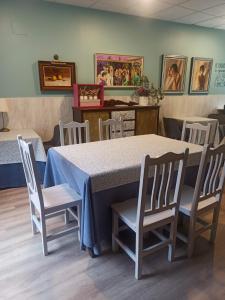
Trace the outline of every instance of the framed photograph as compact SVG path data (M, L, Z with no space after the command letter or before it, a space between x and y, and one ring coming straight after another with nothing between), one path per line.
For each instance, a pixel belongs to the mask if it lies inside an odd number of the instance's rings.
M41 91L66 90L72 90L73 86L73 85L76 81L75 70L75 63L68 62L46 61L38 61L39 72L40 86Z
M209 58L203 58L193 57L192 60L190 77L189 92L191 94L208 94L209 90L211 76L213 61L213 59Z
M187 64L188 59L186 56L172 55L163 55L162 60L162 70L161 83L161 87L164 93L167 94L183 94L184 92L185 87L185 83Z
M144 60L143 56L124 55L98 53L95 54L95 84L103 84L105 88L130 88L140 86L141 78L143 76Z

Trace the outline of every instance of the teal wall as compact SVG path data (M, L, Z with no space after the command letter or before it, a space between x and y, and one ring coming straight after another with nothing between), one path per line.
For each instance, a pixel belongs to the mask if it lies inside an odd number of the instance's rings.
M79 83L92 83L94 79L94 53L99 52L140 55L144 55L145 63L145 72L157 86L160 76L160 54L181 54L189 57L188 70L186 81L186 92L187 94L191 56L210 57L214 58L214 69L217 62L225 62L225 31L185 25L111 13L40 1L28 0L0 0L0 97L27 97L40 95L37 65L37 60L50 60L56 52L62 60L76 62L77 68L77 78ZM214 89L215 74L213 69L210 94L224 94L225 89ZM128 90L110 91L115 94L131 94Z

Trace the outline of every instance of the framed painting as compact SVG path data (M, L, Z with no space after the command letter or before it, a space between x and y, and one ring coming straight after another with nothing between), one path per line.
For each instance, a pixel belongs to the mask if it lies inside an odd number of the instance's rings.
M192 60L190 77L189 92L191 94L208 94L210 85L211 73L212 71L213 59L209 58L203 58L193 57Z
M38 61L39 74L40 86L41 91L47 91L52 90L50 91L56 90L54 91L61 90L72 90L74 82L75 83L76 82L75 63L68 62L46 61Z
M98 53L95 54L95 84L103 84L105 88L130 88L140 86L142 76L143 76L144 63L144 59L142 56L124 55Z
M185 87L185 83L187 64L188 59L186 56L172 55L163 55L162 58L162 68L161 83L161 87L164 93L167 94L183 94L184 92Z

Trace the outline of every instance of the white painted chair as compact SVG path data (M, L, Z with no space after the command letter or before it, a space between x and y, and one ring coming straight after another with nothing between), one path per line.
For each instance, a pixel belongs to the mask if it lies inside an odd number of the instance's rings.
M60 133L60 140L61 146L64 146L65 144L65 130L67 130L68 136L68 142L70 145L73 144L79 144L85 142L90 142L90 138L89 121L87 120L83 123L75 122L73 121L69 123L65 123L61 121L59 121Z
M99 140L119 138L123 137L123 120L121 116L119 120L113 119L109 119L105 121L103 121L100 117L99 122Z
M189 132L188 141L190 143L201 145L205 145L209 143L209 139L211 126L210 124L206 125L204 125L197 123L188 123L185 121L184 120L182 131L181 140L184 141L186 140L186 137Z
M173 261L176 241L177 222L180 198L184 175L184 169L186 165L188 154L188 148L185 153L177 154L173 153L169 153L157 158L150 158L148 155L144 156L141 166L141 171L139 189L138 199L130 199L126 201L112 205L113 216L112 243L113 252L117 251L119 246L126 252L135 263L135 278L140 280L142 272L142 258L164 247L169 246L168 255L168 260ZM119 227L119 219L121 219L126 226L130 228L135 232L136 236L135 253L126 245L122 241L119 236L119 232L123 230L124 226ZM147 248L143 248L143 234L150 231L153 232L160 240L160 242ZM164 236L158 229L170 224L170 233L169 237ZM173 182L176 182L174 195L172 200L170 201L171 190ZM153 177L153 182L150 194L148 194L149 190L149 177Z
M48 256L48 242L76 231L80 229L81 201L81 197L66 184L59 185L48 188L41 189L38 178L35 159L32 144L24 141L20 135L17 138L22 162L26 180L29 196L32 230L33 234L35 234L39 231L42 237L42 242L43 254ZM62 214L66 215L65 216L66 225L69 221L69 213L76 219L78 225L74 226L70 226L59 232L52 234L47 234L46 224L46 220ZM76 208L77 213L74 212L73 208Z
M188 244L188 257L193 256L194 245L196 237L205 231L211 230L210 241L214 242L216 236L221 200L224 187L225 177L225 145L222 145L214 149L210 149L209 146L205 146L201 158L195 188L192 188L188 186L184 186L181 198L180 208L179 209L180 213L188 217L189 219L189 226L188 237L178 232L177 236L183 241ZM202 219L203 214L213 212L212 222L209 223Z

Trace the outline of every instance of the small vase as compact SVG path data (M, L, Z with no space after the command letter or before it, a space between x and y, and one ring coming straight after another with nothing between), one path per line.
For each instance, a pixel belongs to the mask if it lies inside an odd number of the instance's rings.
M147 106L149 103L149 98L145 96L140 96L139 99L139 105L143 106Z

